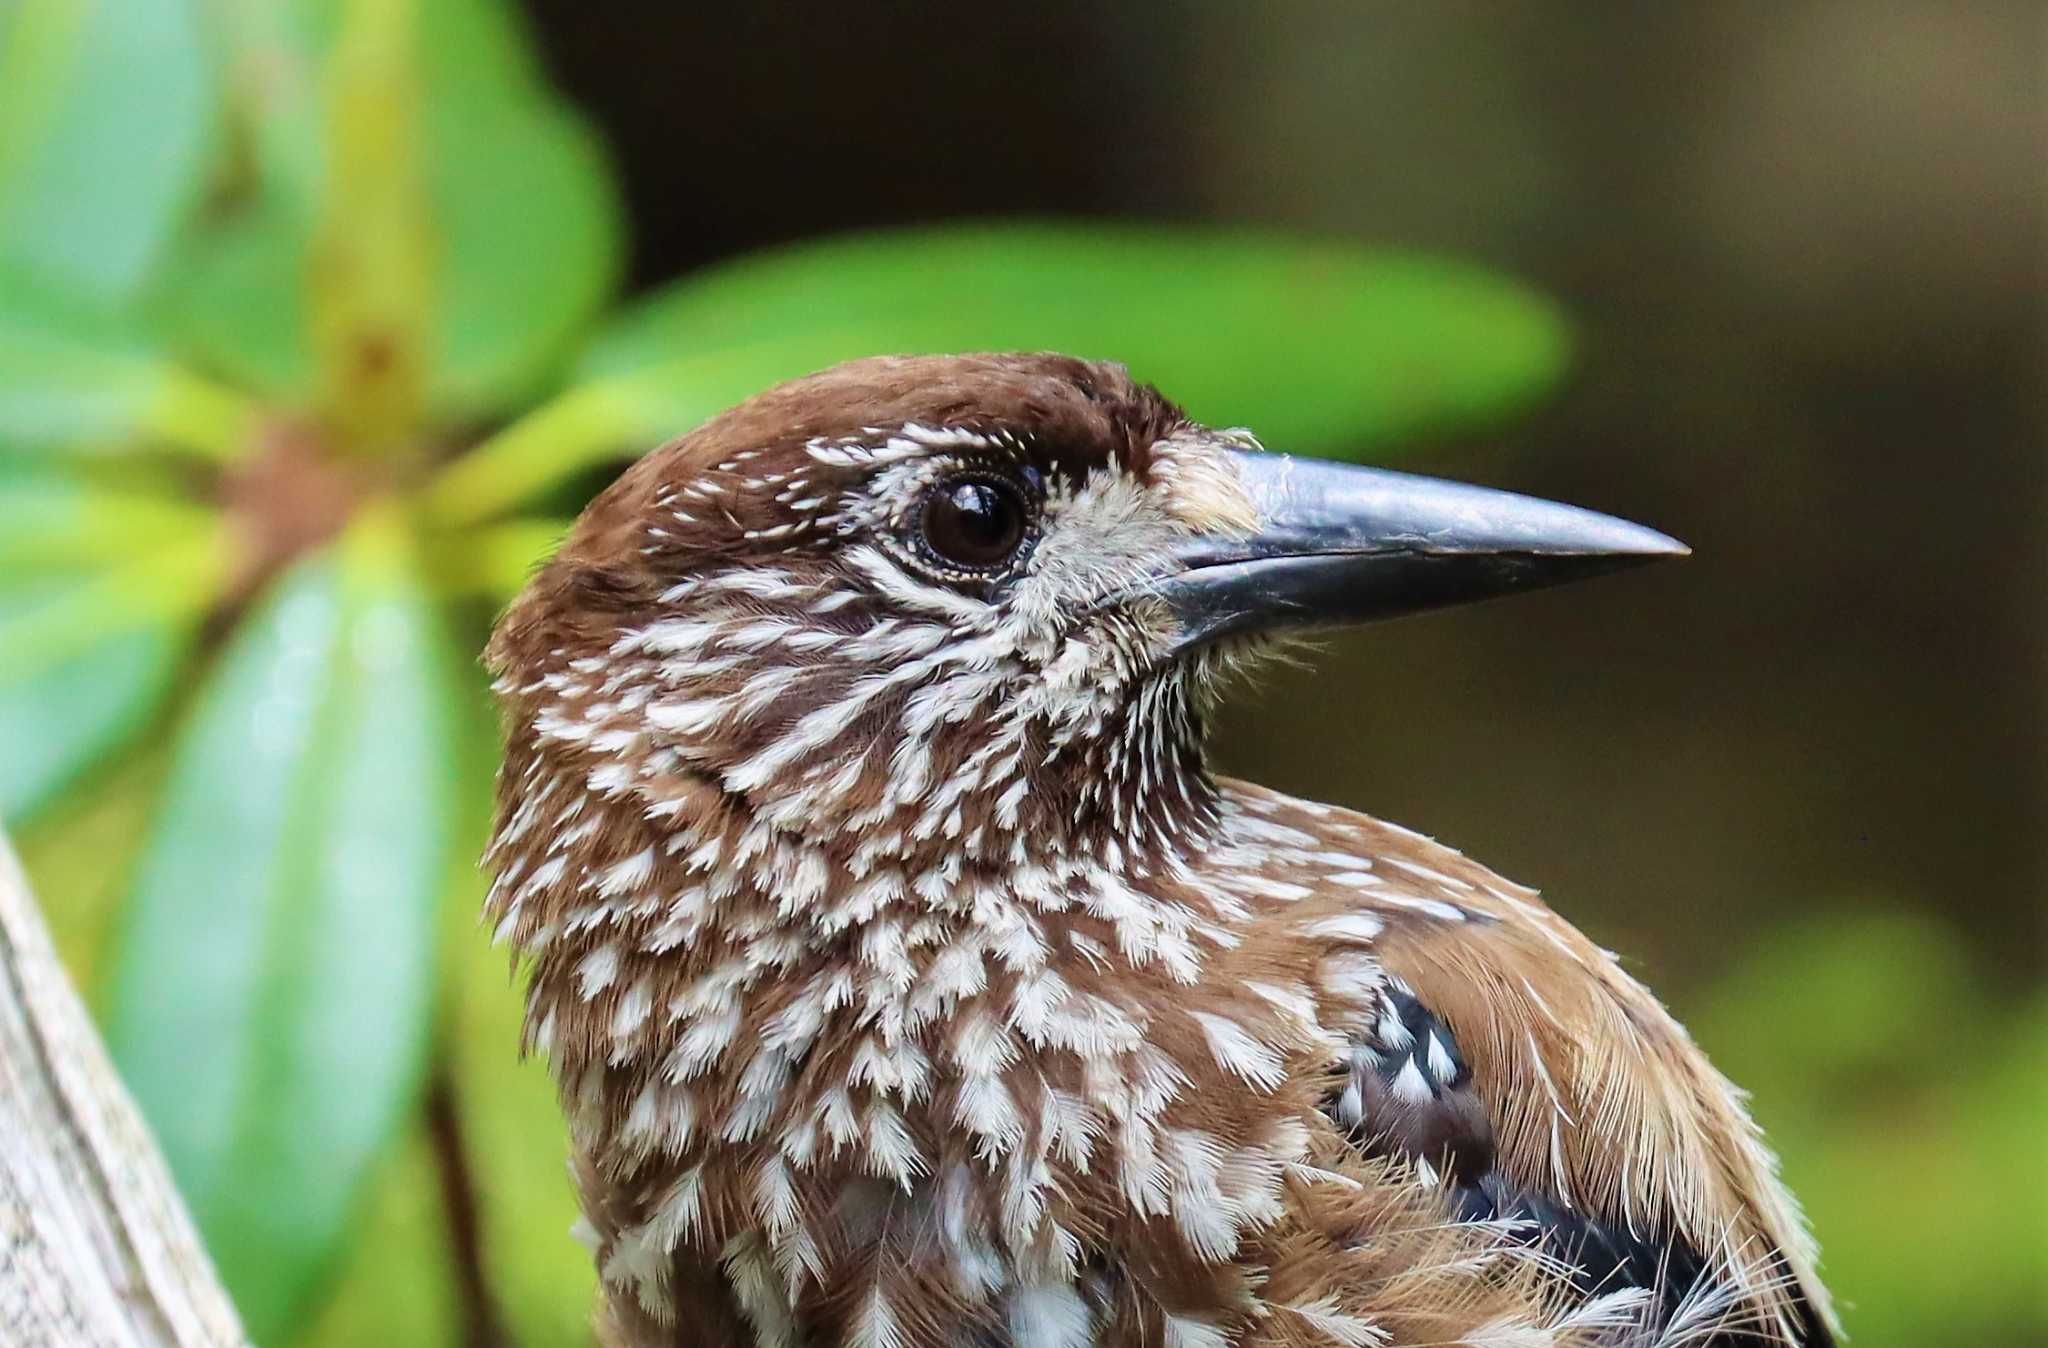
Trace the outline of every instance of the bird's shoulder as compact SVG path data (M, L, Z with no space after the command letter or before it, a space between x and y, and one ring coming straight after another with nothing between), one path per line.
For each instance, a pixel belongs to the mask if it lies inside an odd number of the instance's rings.
M1815 1247L1737 1088L1718 1072L1679 1022L1617 959L1551 910L1536 894L1430 838L1365 815L1242 783L1224 783L1231 837L1266 878L1266 897L1247 912L1240 949L1259 949L1261 933L1285 930L1312 943L1297 959L1370 959L1379 977L1364 1030L1356 1008L1347 1009L1349 1054L1329 1085L1329 1113L1365 1145L1405 1157L1444 1184L1458 1209L1475 1218L1512 1218L1561 1232L1599 1277L1689 1277L1688 1260L1703 1266L1743 1303L1737 1312L1787 1342L1824 1342L1833 1317L1815 1271Z

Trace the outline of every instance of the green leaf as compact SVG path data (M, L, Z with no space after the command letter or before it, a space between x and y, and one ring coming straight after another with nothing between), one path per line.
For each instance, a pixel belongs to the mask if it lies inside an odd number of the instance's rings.
M159 322L178 351L274 403L298 406L313 397L314 369L305 293L311 212L286 201L281 195L260 194L183 243L159 301Z
M440 213L446 302L441 316L439 361L432 390L440 407L455 413L513 408L572 355L575 340L602 308L616 284L622 251L620 210L602 146L580 119L547 109L449 109L433 120L436 153L430 164L430 191Z
M143 738L109 760L86 791L69 791L17 830L9 824L34 892L41 896L54 943L75 985L90 998L103 988L105 963L163 776L165 756L156 743Z
M19 0L0 13L0 270L19 272L112 308L138 292L198 185L214 114L211 72L201 36L196 0Z
M169 362L115 325L87 321L0 277L0 457L59 451L109 452L163 446L217 460L229 457L252 437L257 413L245 399Z
M98 485L73 475L51 471L22 471L0 460L0 591L29 576L75 573L219 529L218 512L199 503L169 495Z
M216 593L229 559L226 544L210 515L140 498L103 498L58 481L0 475L0 747L0 819L15 823L32 814L76 776L138 729L166 696L200 614ZM95 525L127 516L142 530L135 538L95 532Z
M25 572L6 587L20 592L23 598L0 623L0 686L36 679L114 636L157 625L190 623L214 600L235 556L232 541L220 532L208 531L155 552L122 559L118 565L67 575L36 577Z
M1864 895L1851 904L1784 924L1687 1016L1702 1045L1729 1076L1754 1092L1754 1109L1821 1241L1826 1279L1846 1309L1847 1328L1857 1344L2037 1343L2048 1322L2039 1281L2048 1230L2014 1193L2038 1193L2045 1165L2039 1140L2044 1056L2048 1054L2048 1000L2005 997L1973 962L1955 927ZM1912 1213L1911 1238L1901 1241L1900 1213Z
M1569 343L1552 306L1518 284L1450 260L1251 232L1143 226L1022 222L962 225L858 235L761 254L674 283L633 307L594 343L577 374L586 382L540 413L542 429L513 428L452 474L436 501L456 518L478 519L625 448L644 449L772 383L855 356L892 352L1041 349L1120 360L1212 425L1250 425L1274 448L1310 454L1380 456L1404 442L1488 426L1526 407L1563 373Z
M440 1183L428 1129L416 1123L396 1152L383 1161L371 1188L362 1226L352 1242L332 1289L305 1331L287 1337L310 1348L358 1348L367 1344L406 1345L452 1344L460 1341L460 1320Z
M521 1053L524 995L505 948L494 946L479 919L485 886L473 863L448 885L451 899L443 914L443 938L450 953L443 988L443 1060L437 1070L448 1074L470 1172L483 1274L513 1344L542 1345L588 1343L596 1279L590 1253L570 1235L579 1213L566 1162L570 1144L554 1085L544 1063ZM475 789L468 803L476 837L471 857L482 850L490 815L489 783L500 756L496 711L479 679L463 709L465 778Z
M565 539L572 525L567 520L520 519L503 521L437 537L429 559L437 590L446 597L482 597L501 604L520 590Z
M28 816L84 769L142 725L168 692L186 644L185 634L167 623L117 633L29 678L0 682L0 744L7 748L0 760L0 820L12 826ZM16 616L17 594L0 594L0 630Z
M550 94L538 73L513 10L504 0L438 0L420 14L426 180L435 243L434 317L426 370L429 410L442 419L482 415L514 405L557 370L616 283L623 225L605 157L580 117ZM165 294L165 316L185 345L281 402L308 402L315 385L305 286L318 201L326 176L314 113L303 100L273 93L260 75L270 68L321 71L336 46L335 0L300 0L287 8L263 8L231 28L230 70L255 72L236 82L258 151L240 207L188 242L178 281Z
M595 1275L589 1251L570 1236L580 1211L565 1165L570 1143L554 1086L543 1063L520 1055L523 1000L518 982L509 975L507 952L491 946L472 915L467 916L451 962L455 1010L453 1065L476 1177L486 1269L516 1342L535 1345L585 1343L595 1294Z
M437 923L449 959L436 988L436 1027L427 1092L398 1153L385 1163L342 1267L305 1342L317 1348L374 1343L404 1344L451 1343L498 1320L505 1290L487 1275L479 1289L466 1286L466 1260L456 1254L489 1256L497 1235L493 1219L500 1201L497 1177L478 1174L476 1133L485 1121L478 1116L500 1102L469 1100L451 1071L449 1044L464 998L464 971L487 946L478 918L485 886L476 861L488 837L493 801L490 787L499 755L496 711L480 678L470 681L452 707L448 753L459 787L453 802L455 846L439 889ZM587 1340L582 1336L509 1336L505 1342L536 1345ZM459 1172L468 1181L460 1187L451 1182ZM504 962L494 961L504 983Z
M437 893L449 855L457 768L450 749L454 664L397 521L379 509L362 516L339 546L290 571L231 641L182 734L115 957L107 1029L116 1060L153 1126L253 1338L274 1341L298 1321L310 1290L338 1253L365 1178L417 1093L431 1008Z

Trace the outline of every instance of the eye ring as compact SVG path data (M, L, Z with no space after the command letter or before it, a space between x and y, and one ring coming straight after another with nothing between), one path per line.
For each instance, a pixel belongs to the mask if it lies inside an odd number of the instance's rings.
M987 577L1010 567L1026 550L1034 535L1034 496L1025 485L1004 473L968 470L947 475L928 488L919 500L913 516L915 546L922 556L942 570L969 577Z

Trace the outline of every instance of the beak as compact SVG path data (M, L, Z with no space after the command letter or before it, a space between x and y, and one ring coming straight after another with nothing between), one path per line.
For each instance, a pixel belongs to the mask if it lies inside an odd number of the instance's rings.
M1229 451L1260 521L1250 533L1202 535L1187 540L1175 553L1176 569L1151 588L1171 606L1181 625L1175 654L1240 633L1365 622L1566 582L1690 553L1686 546L1662 533L1599 513L1526 496L1405 473L1269 454Z

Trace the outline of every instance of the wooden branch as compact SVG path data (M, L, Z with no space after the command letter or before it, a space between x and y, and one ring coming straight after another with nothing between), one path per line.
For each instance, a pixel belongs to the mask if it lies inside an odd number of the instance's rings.
M161 1156L61 966L14 852L0 833L0 1344L21 1348L239 1348L248 1342L206 1255Z

